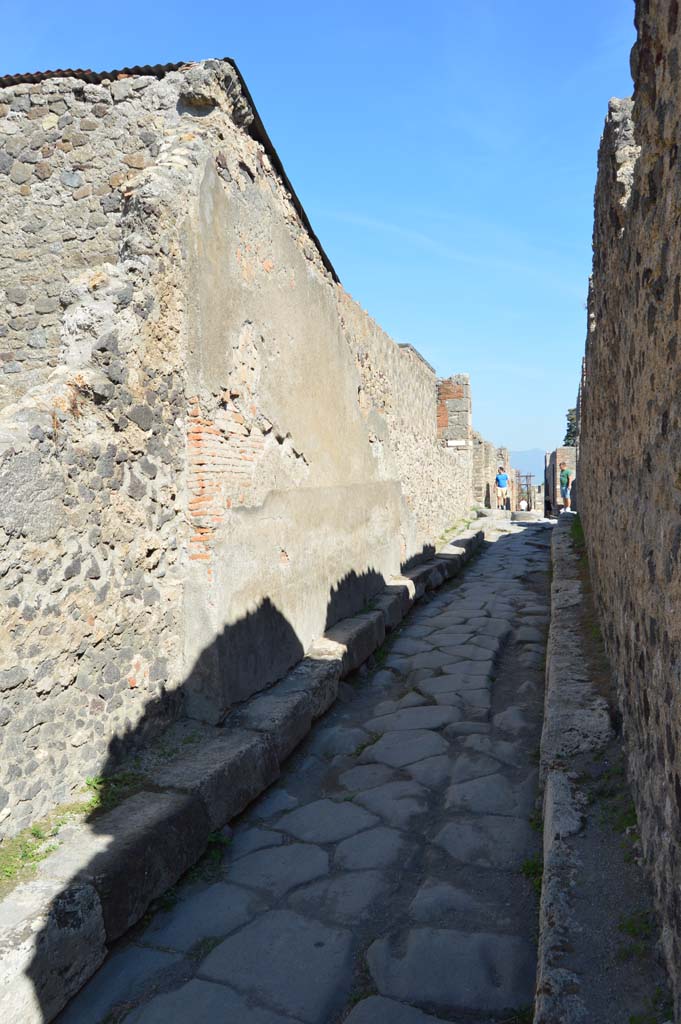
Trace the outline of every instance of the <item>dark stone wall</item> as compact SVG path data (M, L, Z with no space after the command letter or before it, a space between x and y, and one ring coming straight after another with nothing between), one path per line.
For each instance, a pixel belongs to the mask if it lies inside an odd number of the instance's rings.
M616 677L631 776L646 862L652 876L663 925L663 945L678 1004L681 986L681 363L679 359L679 312L681 305L681 193L677 142L681 134L681 95L679 77L680 28L677 3L649 0L637 3L638 40L631 55L635 87L634 100L611 100L599 154L595 207L593 274L589 300L585 372L580 407L579 501L606 644Z

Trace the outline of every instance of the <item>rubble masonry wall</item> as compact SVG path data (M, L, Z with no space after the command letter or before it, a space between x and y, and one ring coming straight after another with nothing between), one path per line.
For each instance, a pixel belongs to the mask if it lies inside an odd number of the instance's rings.
M179 714L217 723L240 701L279 678L331 623L364 607L385 582L471 506L471 449L448 449L437 439L436 374L413 350L396 346L332 279L263 147L248 131L254 117L232 65L211 61L166 74L93 84L62 78L0 90L0 494L0 589L4 605L0 651L0 834L12 834L118 760L124 751L148 742Z
M663 945L678 1004L681 990L681 622L681 366L679 355L679 314L681 307L681 184L678 145L681 129L679 62L681 35L678 4L650 0L637 3L638 40L632 53L635 100L611 100L599 154L595 207L593 278L589 296L585 378L582 390L578 476L579 500L607 649L616 675L631 776L646 862L652 876L663 923Z

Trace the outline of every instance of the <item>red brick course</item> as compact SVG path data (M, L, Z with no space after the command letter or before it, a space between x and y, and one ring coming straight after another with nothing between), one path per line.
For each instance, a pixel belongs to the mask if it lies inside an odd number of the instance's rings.
M227 398L214 419L203 416L198 398L192 398L188 413L187 438L189 470L189 490L188 513L191 529L189 555L190 560L208 562L208 577L212 579L212 560L216 530L224 521L226 511L236 505L245 504L249 490L252 486L255 466L264 448L264 438L260 435L252 436L243 416Z

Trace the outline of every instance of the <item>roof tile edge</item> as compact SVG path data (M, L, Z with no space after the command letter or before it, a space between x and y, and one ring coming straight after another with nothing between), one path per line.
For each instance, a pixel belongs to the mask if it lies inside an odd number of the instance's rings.
M291 199L292 204L311 239L317 248L325 268L337 284L340 280L334 267L320 242L284 168L283 164L267 132L239 67L231 57L218 58L208 58L204 61L187 61L157 65L135 66L99 72L82 69L69 69L0 76L0 89L9 88L23 84L38 84L53 78L69 78L95 84L132 77L155 77L160 79L169 73L213 60L228 64L235 72L244 95L253 112L253 121L247 131L263 146Z

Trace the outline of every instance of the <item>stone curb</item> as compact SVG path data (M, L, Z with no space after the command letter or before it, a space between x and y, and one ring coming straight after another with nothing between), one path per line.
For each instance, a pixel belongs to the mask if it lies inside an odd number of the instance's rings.
M0 905L0 1018L27 1024L47 1024L103 963L110 945L141 918L152 901L170 888L202 856L211 835L239 814L279 777L282 764L310 731L314 723L336 700L340 681L367 660L425 592L456 576L484 541L485 529L465 531L431 559L393 578L369 611L341 621L311 646L305 658L280 681L232 712L222 734L202 743L149 777L147 787L92 823L64 827L59 848L40 864L36 878L17 887Z
M572 517L563 516L554 528L551 547L553 574L551 589L551 619L547 649L545 705L540 754L540 782L543 788L543 872L539 919L538 956L534 1024L581 1024L589 1018L579 992L579 978L561 965L579 928L571 906L577 857L567 840L581 831L583 825L582 802L571 778L572 760L576 754L603 749L612 737L607 702L594 691L582 652L580 615L582 592L577 555L572 546L569 529Z

